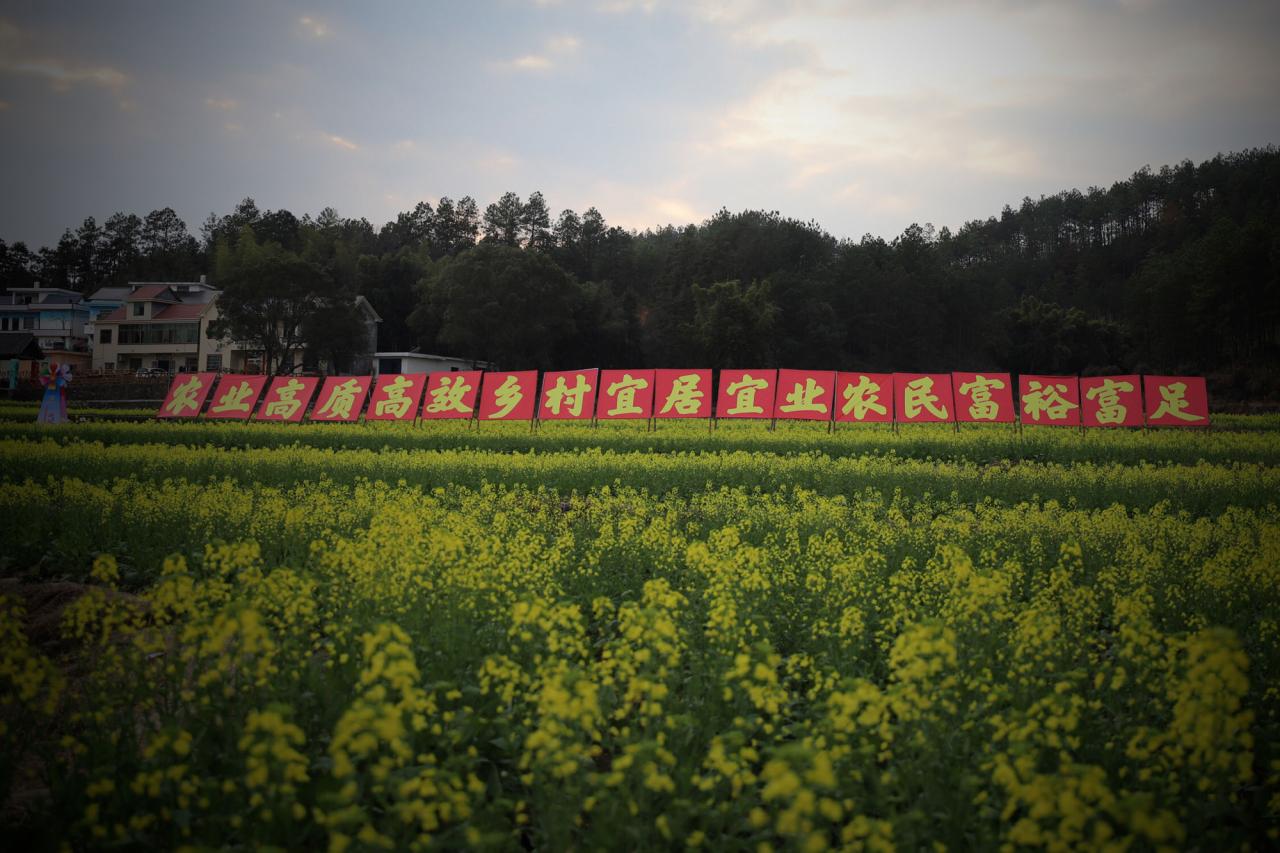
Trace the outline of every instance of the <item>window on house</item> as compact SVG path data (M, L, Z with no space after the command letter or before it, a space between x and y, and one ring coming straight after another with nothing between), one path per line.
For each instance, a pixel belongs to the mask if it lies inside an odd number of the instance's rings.
M9 331L9 318L5 317L6 318L0 318L0 331Z
M36 328L35 323L36 318L29 316L23 318L23 330L32 330Z
M112 329L104 328L99 331L99 342L102 344L108 344L112 343Z
M104 369L107 371L113 371L115 368L115 362L106 362L104 365Z
M214 372L222 370L222 354L208 354L206 357L206 370Z
M138 302L132 304L132 315L136 317L140 317L145 315L145 303Z
M163 323L129 324L120 327L120 344L198 344L198 323L190 322L188 323Z

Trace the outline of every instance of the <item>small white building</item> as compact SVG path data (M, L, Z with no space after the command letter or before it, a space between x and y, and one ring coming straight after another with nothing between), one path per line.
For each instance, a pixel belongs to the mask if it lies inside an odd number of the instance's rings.
M377 375L402 373L407 374L428 374L438 372L454 372L468 370L491 370L491 364L487 362L414 352L375 352L373 360Z

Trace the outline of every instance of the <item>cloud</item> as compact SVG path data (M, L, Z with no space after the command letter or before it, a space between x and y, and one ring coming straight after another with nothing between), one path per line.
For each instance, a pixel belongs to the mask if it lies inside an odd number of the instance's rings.
M355 143L338 135L323 133L324 138L334 146L350 151L358 150L359 146Z
M298 24L304 34L305 35L315 39L323 39L329 36L331 31L327 23L313 16L303 16L298 19Z
M38 77L48 80L56 91L66 91L81 83L117 90L123 88L129 81L128 75L110 66L81 65L72 61L50 58L0 62L0 70L16 74Z
M496 171L509 172L521 164L519 158L505 151L494 150L473 159L473 166L483 173Z
M129 83L129 75L112 66L83 61L73 58L48 55L45 51L32 48L30 37L9 21L0 19L0 73L34 77L48 81L55 91L64 92L78 85L83 84L107 89L116 94Z
M6 101L0 100L0 111L6 110L10 108L10 103Z
M233 110L238 106L238 102L234 99L228 98L221 98L207 97L204 102L207 107L218 110L227 111Z
M581 42L578 37L571 35L561 35L548 39L547 44L547 49L551 52L557 54L565 54L575 52L580 48Z
M578 52L582 44L579 38L570 34L562 34L545 39L542 52L523 55L511 60L495 63L493 67L500 71L531 72L545 72L555 67L558 60L562 60Z
M703 217L693 203L680 198L652 197L648 201L651 208L657 215L657 221L694 222Z
M645 185L608 180L599 180L591 183L578 211L594 205L604 214L609 225L640 231L669 224L681 225L705 220L709 215L709 208L690 197L691 186L688 180L677 178L654 185Z
M532 54L523 56L509 62L507 66L515 70L528 71L543 71L551 68L553 64L549 58L541 55Z
M656 0L603 0L596 5L596 11L607 14L627 14L637 10L649 15L660 5Z

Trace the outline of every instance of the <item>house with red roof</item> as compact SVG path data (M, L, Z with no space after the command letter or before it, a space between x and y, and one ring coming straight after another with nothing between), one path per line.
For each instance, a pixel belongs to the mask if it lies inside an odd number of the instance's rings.
M219 291L202 281L198 282L130 282L128 294L123 294L123 304L98 316L94 322L93 367L96 371L156 369L169 373L181 371L220 370L228 346L208 335L208 324L216 318L216 301Z
M167 373L204 371L244 373L267 373L262 352L247 343L215 338L208 328L218 317L217 302L220 291L202 280L198 282L130 282L127 292L102 293L102 299L119 300L116 308L105 306L92 322L92 367L100 371L158 370ZM351 321L359 324L365 341L364 352L356 353L351 364L342 366L358 373L371 371L380 318L364 296L356 296ZM286 363L313 370L329 370L332 366L313 359L302 347L283 356Z

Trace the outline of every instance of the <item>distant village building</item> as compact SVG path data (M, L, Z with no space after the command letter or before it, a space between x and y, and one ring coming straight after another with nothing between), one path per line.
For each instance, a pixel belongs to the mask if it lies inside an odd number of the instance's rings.
M39 375L39 366L44 357L34 335L28 331L0 331L0 388L9 391L17 387L18 383L37 380Z
M102 287L92 293L84 300L89 312L89 322L85 325L91 351L97 337L96 330L96 322L103 316L123 306L127 297L133 288L128 285Z
M438 372L454 372L466 370L486 370L491 368L490 363L480 361L414 352L376 352L374 358L378 375L402 373L407 374L428 374Z
M221 292L207 283L202 276L199 282L136 282L122 288L101 288L88 299L92 310L92 367L105 372L156 370L167 373L206 371L257 374L277 369L279 365L263 365L263 353L250 343L214 338L208 328L218 318L217 301ZM357 296L351 321L360 324L364 345L351 364L338 366L353 372L371 372L380 318L364 296ZM281 362L314 371L330 370L330 366L298 348L281 356Z
M43 358L70 365L73 371L88 367L91 359L88 334L86 328L90 313L82 295L76 291L62 288L34 287L18 287L0 293L0 334L7 332L25 332L32 336L42 353Z
M155 369L168 373L172 372L222 369L225 352L222 342L211 338L208 333L209 324L216 316L214 305L219 291L202 281L193 282L131 283L119 306L97 316L94 322L93 369L105 371ZM104 289L93 293L93 299L100 304L111 301L116 293L102 294Z

